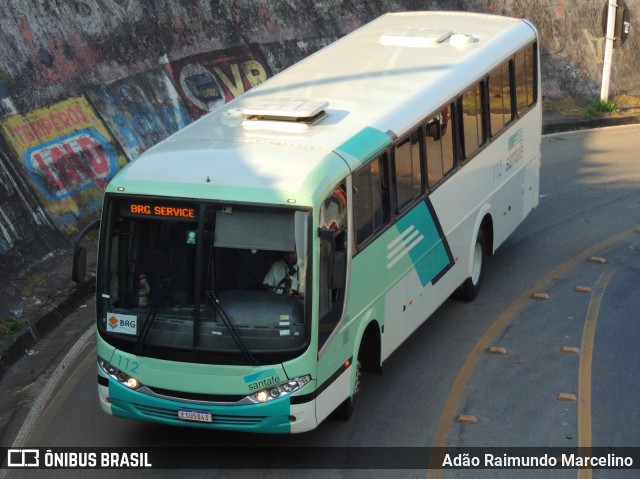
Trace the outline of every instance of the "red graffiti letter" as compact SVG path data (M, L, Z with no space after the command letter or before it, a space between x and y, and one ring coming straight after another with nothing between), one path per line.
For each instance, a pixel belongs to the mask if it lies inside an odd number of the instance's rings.
M103 148L101 144L93 141L86 137L82 137L75 140L85 154L89 156L92 168L98 177L105 176L109 171L109 162L103 153Z
M34 157L40 169L46 176L50 183L51 183L52 187L56 187L60 191L64 191L65 188L62 182L58 179L39 153L35 153ZM54 191L51 193L55 194L58 193Z

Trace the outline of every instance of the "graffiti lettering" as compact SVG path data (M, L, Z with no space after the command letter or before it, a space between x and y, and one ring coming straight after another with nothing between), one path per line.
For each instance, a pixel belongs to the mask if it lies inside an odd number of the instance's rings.
M220 66L213 66L211 72L201 65L188 65L182 71L181 82L188 99L204 110L212 110L216 105L237 97L246 91L267 79L267 73L262 65L253 59L242 63L229 65L230 77Z
M245 92L245 89L241 75L240 70L241 69L251 88L259 84L267 79L267 75L265 70L259 63L254 60L250 60L239 64L241 65L235 64L230 65L233 78L232 82L220 67L213 67L214 71L222 83L227 87L235 98Z
M240 76L239 69L237 64L230 65L230 67L234 81L232 82L227 76L221 68L216 66L213 69L217 76L222 82L229 90L234 97L236 97L244 93L244 87Z
M123 140L128 148L133 149L146 145L146 138L151 137L159 141L176 131L190 123L190 119L187 113L182 106L164 105L159 112L155 111L148 107L137 105L132 103L128 105L132 119L123 114L117 114L113 116L113 122L118 129Z
M246 91L263 82L270 76L270 71L259 47L253 44L248 44L239 47L203 54L196 55L172 62L166 66L166 71L173 79L181 96L186 100L193 116L197 118L223 104L242 94Z
M116 173L119 163L115 151L109 142L98 132L92 129L86 129L30 149L23 155L25 165L35 183L49 198L59 200L65 198L95 185L103 189L108 180Z
M253 60L249 60L242 63L241 66L243 72L250 84L251 88L252 88L263 82L267 80L267 73L262 65L257 61Z
M24 123L10 129L23 143L28 144L40 140L48 138L54 133L60 133L66 131L71 127L87 123L88 121L82 109L81 105L77 104L71 106L65 110L52 113L48 115L37 118L32 121Z
M87 94L95 108L100 111L129 159L134 159L146 149L187 125L192 121L191 115L172 82L162 70L152 70L106 86L88 90Z

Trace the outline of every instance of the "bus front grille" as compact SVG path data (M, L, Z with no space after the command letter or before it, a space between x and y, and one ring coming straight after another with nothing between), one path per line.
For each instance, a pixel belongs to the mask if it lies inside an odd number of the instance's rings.
M166 419L175 420L189 424L193 422L191 421L179 419L177 409L171 408L163 408L137 404L133 404L136 411L150 419ZM266 418L263 416L241 416L217 414L212 414L212 425L241 426L250 426L257 425Z

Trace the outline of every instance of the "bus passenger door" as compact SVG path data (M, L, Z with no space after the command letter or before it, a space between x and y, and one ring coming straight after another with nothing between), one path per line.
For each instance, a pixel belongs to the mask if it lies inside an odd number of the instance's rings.
M334 380L330 380L331 376L343 369L343 365L353 354L350 348L345 347L345 338L349 338L349 332L343 323L348 263L347 259L348 237L345 185L341 184L333 190L332 194L324 201L321 208L318 234L320 238L317 300L318 304L318 364L317 379L319 384L330 384L316 397L316 417L318 424L322 421L350 396L351 374L344 373Z
M319 310L319 320L318 351L321 351L324 345L333 334L342 317L344 307L346 282L348 235L347 220L346 197L345 191L346 187L344 182L334 188L331 194L325 199L320 210L319 229L318 233L320 237L320 263L318 296Z

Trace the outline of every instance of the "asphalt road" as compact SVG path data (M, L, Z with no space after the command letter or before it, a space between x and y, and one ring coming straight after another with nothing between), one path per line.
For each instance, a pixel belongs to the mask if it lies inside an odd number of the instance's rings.
M425 447L640 447L640 228L640 125L548 135L543 140L540 205L489 261L481 294L472 304L449 300L384 364L383 376L365 375L353 416L347 423L329 419L314 431L297 436L265 436L175 428L116 419L101 413L97 402L94 342L86 331L93 325L93 302L77 311L6 375L0 388L0 413L9 418L2 437L2 447L105 447L260 446L283 447L265 470L183 470L178 473L185 477L279 477L295 473L321 477L536 478L628 478L640 476L640 470L428 470L411 462ZM175 476L177 471L1 470L0 478L51 477ZM307 471L285 469L296 463L291 447L317 447L321 458L310 458L315 467L336 467ZM366 460L368 453L371 463L386 461L396 469L351 469L354 457ZM252 449L245 453L248 467ZM406 454L409 463L400 464Z

